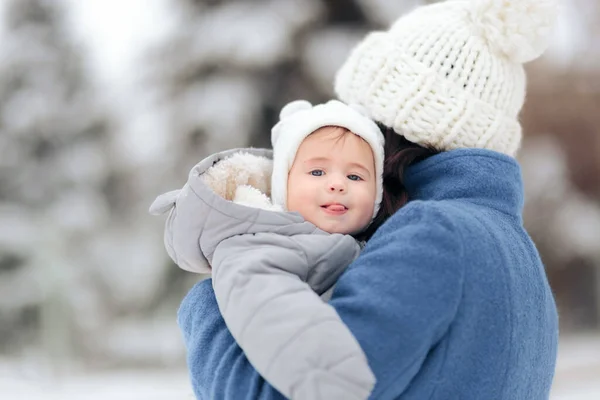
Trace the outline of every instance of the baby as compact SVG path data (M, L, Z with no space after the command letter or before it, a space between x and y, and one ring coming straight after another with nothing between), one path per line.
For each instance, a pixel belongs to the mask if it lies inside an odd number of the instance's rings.
M299 212L305 219L325 231L331 233L358 234L368 226L377 213L382 195L383 138L376 124L355 109L335 100L313 108L308 102L298 101L288 104L282 111L281 121L273 128L272 139L274 150L274 165L272 179L272 193L273 203L281 206L286 210Z
M165 243L169 254L180 267L191 271L211 273L216 298L222 315L231 333L254 367L265 379L287 397L297 399L331 398L366 399L376 382L360 346L334 310L318 296L329 290L345 269L360 253L360 244L352 237L367 228L377 213L382 196L383 137L378 127L357 108L335 101L313 106L305 101L295 101L282 108L279 122L272 130L273 151L258 149L232 150L208 157L193 168L183 189L160 196L151 207L151 213L170 212L165 229Z

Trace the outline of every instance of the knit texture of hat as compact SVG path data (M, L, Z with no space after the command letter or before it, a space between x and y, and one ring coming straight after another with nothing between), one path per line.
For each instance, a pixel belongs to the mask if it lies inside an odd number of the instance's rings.
M485 148L514 156L520 146L521 132L518 116L524 102L526 82L523 64L540 56L546 49L557 12L556 0L450 0L445 2L419 7L397 20L387 32L371 32L353 51L336 75L335 90L341 101L362 105L373 119L393 129L414 143L432 146L440 150L463 148Z
M271 194L273 204L287 210L287 188L288 176L294 162L299 147L306 137L322 127L333 126L344 128L363 139L372 149L375 164L376 186L376 198L374 206L373 219L377 213L382 199L383 189L384 138L377 124L370 119L362 107L353 105L348 105L336 100L332 100L326 103L313 106L306 100L296 100L283 107L280 113L280 120L272 129L271 140L273 148L273 166Z

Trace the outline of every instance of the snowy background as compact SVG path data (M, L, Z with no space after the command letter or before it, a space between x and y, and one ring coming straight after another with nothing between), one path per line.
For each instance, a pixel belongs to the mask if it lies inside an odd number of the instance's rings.
M185 292L199 277L173 267L162 246L163 219L148 216L147 208L157 194L182 186L190 168L207 154L234 146L268 146L268 133L282 105L297 97L319 102L332 96L332 76L353 45L369 30L385 27L400 14L425 0L0 0L0 399L191 399L184 363L184 351L175 320L176 309ZM566 0L552 46L543 59L528 66L530 74L528 100L522 117L526 138L520 156L526 182L526 224L542 254L561 311L561 349L553 399L600 399L600 111L600 5L597 0Z

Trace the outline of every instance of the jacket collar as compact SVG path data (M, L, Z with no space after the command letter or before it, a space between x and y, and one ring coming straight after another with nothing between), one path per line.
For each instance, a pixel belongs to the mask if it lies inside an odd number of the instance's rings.
M405 176L405 183L410 200L462 200L497 210L520 218L524 203L523 186L520 166L514 158L493 151L481 149L459 149L438 154L407 168Z

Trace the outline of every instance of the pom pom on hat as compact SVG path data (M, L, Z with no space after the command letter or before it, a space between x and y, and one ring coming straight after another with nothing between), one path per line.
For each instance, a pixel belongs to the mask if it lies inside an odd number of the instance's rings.
M525 63L533 60L540 56L547 48L551 30L554 25L558 11L558 5L556 0L471 0L471 5L469 13L477 33L485 39L492 50L516 63Z

